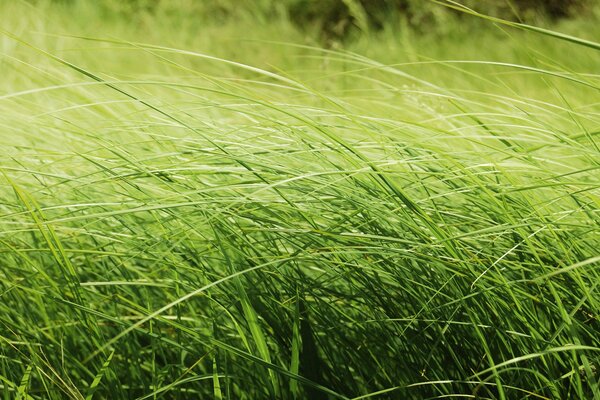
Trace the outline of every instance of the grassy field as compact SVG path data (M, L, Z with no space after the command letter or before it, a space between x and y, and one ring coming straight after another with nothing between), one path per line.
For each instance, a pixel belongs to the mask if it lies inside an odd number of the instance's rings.
M401 26L364 34L347 43L321 43L314 32L299 29L283 16L266 22L243 8L227 20L196 17L168 9L126 17L121 10L99 8L94 2L55 5L0 1L0 386L1 399L415 399L438 398L525 399L600 399L600 62L600 14L555 24L549 34L511 27L466 14L425 35Z

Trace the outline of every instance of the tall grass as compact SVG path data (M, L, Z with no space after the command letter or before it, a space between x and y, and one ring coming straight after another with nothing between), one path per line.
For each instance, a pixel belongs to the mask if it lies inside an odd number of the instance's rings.
M372 48L360 40L347 50L324 49L307 44L284 19L260 32L254 41L238 40L252 21L243 19L221 28L206 21L206 37L174 29L185 17L164 14L134 27L119 16L94 17L94 6L78 3L79 21L59 7L2 4L0 123L0 390L4 399L197 398L235 399L434 398L599 398L600 340L600 283L599 78L594 73L598 51L532 32L484 30L470 42L404 36L405 49L386 31Z

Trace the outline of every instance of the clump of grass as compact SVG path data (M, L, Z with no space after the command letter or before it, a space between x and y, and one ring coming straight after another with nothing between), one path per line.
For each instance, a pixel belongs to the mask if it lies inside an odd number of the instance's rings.
M544 57L516 41L511 45L531 63L500 59L482 61L414 59L392 65L351 52L260 42L275 54L302 54L288 69L247 64L197 51L111 38L54 36L30 39L21 26L3 34L3 70L7 71L0 99L1 188L0 193L0 389L5 399L186 398L422 398L597 398L600 362L599 280L598 76L568 68L571 58L544 65ZM570 56L590 54L572 44ZM538 40L548 47L557 37Z

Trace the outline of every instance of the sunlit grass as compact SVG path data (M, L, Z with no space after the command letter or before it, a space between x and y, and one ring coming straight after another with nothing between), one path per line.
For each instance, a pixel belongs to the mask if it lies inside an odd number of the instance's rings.
M131 28L121 18L105 19L104 33L93 27L101 20L70 21L63 11L37 9L15 21L3 12L0 100L0 388L4 398L50 399L133 398L418 398L592 398L599 395L600 342L599 173L600 83L589 58L596 50L529 32L509 31L507 40L485 30L491 47L456 49L457 57L439 58L454 41L423 50L427 55L388 52L392 42L383 32L380 45L366 50L360 40L346 51L280 42L301 40L290 26L283 37L269 37L267 27L258 41L242 41L197 39L166 29ZM242 37L245 22L222 29ZM207 32L217 35L220 29L207 23ZM413 50L430 39L414 39ZM13 13L27 6L3 6Z

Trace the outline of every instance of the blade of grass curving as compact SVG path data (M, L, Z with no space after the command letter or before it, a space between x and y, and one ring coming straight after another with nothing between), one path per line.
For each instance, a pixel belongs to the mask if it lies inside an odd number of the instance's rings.
M112 350L94 378L92 382L89 387L85 400L92 400L95 392L98 388L109 367L115 352L116 351Z
M480 13L456 1L450 0L428 0L434 3L492 22L537 33L561 40L569 42L594 49L595 50L600 50L600 43L595 42L547 29L519 22L514 22Z

